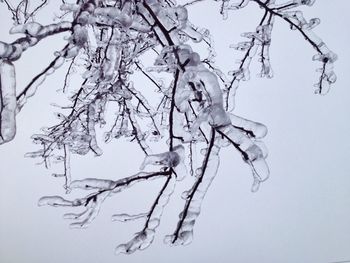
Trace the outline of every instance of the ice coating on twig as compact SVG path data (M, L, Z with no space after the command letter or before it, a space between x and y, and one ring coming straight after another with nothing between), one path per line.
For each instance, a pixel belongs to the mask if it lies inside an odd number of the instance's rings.
M333 64L337 59L337 55L333 53L319 37L314 33L312 29L320 23L317 19L312 19L308 21L304 18L303 13L299 11L287 11L282 14L283 18L291 23L294 28L299 30L303 35L313 46L317 51L319 53L313 56L313 60L322 62L322 67L317 70L320 74L319 81L314 85L318 89L314 92L320 94L325 94L329 92L330 87L336 80L336 76L333 70Z
M116 255L120 253L129 254L133 253L138 250L142 250L150 246L154 239L156 228L159 226L161 217L165 206L167 205L168 201L174 190L175 185L175 181L174 177L169 176L166 181L156 199L149 212L146 217L146 222L143 229L139 232L135 234L134 238L128 242L120 245L116 247L115 251Z
M67 193L69 193L71 189L71 174L70 159L71 161L70 154L69 146L65 145L64 146L64 157L63 155L64 161L64 171L63 175L65 178L65 183L64 187L65 187Z
M146 155L144 160L140 167L140 170L144 170L148 165L160 165L167 168L172 168L176 169L178 165L182 166L184 161L184 148L182 145L178 145L174 147L172 151L161 153L160 154ZM182 179L184 176L183 174L179 174L179 175Z
M125 213L123 214L116 214L111 217L112 221L118 221L123 222L132 221L143 218L147 217L147 213L143 213L134 215L125 214Z
M79 207L84 206L84 211L78 214L70 213L65 214L64 217L66 219L72 219L75 221L69 225L73 228L83 228L88 227L89 224L95 219L98 214L102 204L105 198L111 193L107 191L93 196L89 196L83 199L78 199L71 201L65 199L59 196L52 196L44 197L40 199L38 205L43 206L47 205L52 206L63 207L61 206Z
M110 180L103 179L89 178L85 178L87 179L77 180L73 181L70 185L71 188L76 188L88 190L97 189L109 189L113 187L115 183L114 181Z
M177 180L180 181L184 179L187 174L187 170L185 162L185 150L184 146L180 144L173 147L174 148L170 151L158 154L155 154L146 156L143 162L140 167L140 170L144 170L148 165L160 165L164 168L171 168L175 175Z
M0 63L0 145L7 142L11 141L15 137L16 131L16 82L15 69L12 63L4 61Z
M112 79L113 78L115 73L118 72L118 67L120 66L121 54L122 50L120 47L119 43L121 40L120 32L117 30L113 30L110 38L109 43L105 52L105 55L103 63L103 73L104 81L108 81Z
M138 250L142 250L147 248L153 241L155 233L151 229L147 229L141 232L137 233L136 233L132 240L131 239L128 243L122 244L116 247L115 252L117 254L129 254L133 253Z
M271 21L270 20L269 24L260 26L257 28L257 32L258 32L260 36L259 40L261 47L260 55L259 60L261 63L261 68L260 77L264 77L271 78L273 77L273 72L270 60L270 50L271 38L271 34L273 27L273 22Z
M319 81L314 85L316 88L315 93L320 94L326 94L330 91L330 86L336 82L337 78L335 73L334 72L334 63L337 59L337 55L332 52L327 50L328 52L329 53L322 54L318 54L313 56L313 60L320 61L322 62L322 67L317 70L320 74ZM326 48L324 43L323 42L321 47Z
M28 35L18 39L10 44L2 42L0 42L0 59L6 59L12 61L19 59L24 51L31 47L35 45L40 41L45 38L52 35L70 30L72 24L69 22L62 22L55 24L44 26L38 23L33 22L22 25L18 25L12 28L10 32L14 34L15 33L24 33Z
M181 112L188 112L190 108L189 103L192 98L200 103L199 105L200 111L196 117L196 119L190 127L190 132L194 137L202 122L208 121L211 126L224 126L230 123L229 118L223 106L223 97L221 88L216 75L205 67L201 62L198 54L192 51L192 49L188 46L183 46L178 53L181 61L188 61L185 72L179 79L179 85L177 89L177 95L175 95L175 101L176 105Z
M41 206L49 205L52 206L74 206L73 202L71 201L69 201L59 196L50 196L46 197L43 197L39 200L38 205Z
M313 59L322 63L322 66L317 70L320 74L319 80L315 85L316 88L315 93L320 94L327 94L331 85L335 83L336 77L333 69L333 65L337 57L314 32L313 28L320 24L319 18L313 18L308 21L304 18L303 13L295 8L305 5L310 6L314 5L315 0L302 1L300 0L294 0L276 4L275 1L269 1L253 0L249 1L244 1L231 5L227 4L231 1L223 1L223 9L225 10L241 8L245 7L249 2L256 2L261 8L265 10L265 13L257 28L255 33L243 34L252 40L248 42L242 42L232 47L245 52L243 58L240 62L239 69L231 72L232 78L225 92L225 109L231 111L235 108L234 98L237 90L242 79L247 79L247 75L253 57L257 54L258 47L260 50L258 59L261 63L261 69L260 76L269 78L273 76L269 52L271 41L271 36L275 18L279 18L285 21L290 28L298 32L317 52Z
M71 201L59 196L47 196L40 199L38 203L39 206L53 206L58 207L62 206L81 207L85 210L79 213L68 213L64 215L64 218L74 220L70 225L73 228L83 228L88 227L90 223L94 220L99 213L101 207L106 198L113 194L118 193L130 187L134 184L146 180L150 180L167 176L166 186L174 184L170 184L174 179L170 180L169 171L157 172L149 173L143 172L115 181L91 178L80 180L71 181L70 188L73 190L77 188L87 190L96 190L96 192L89 194L85 197L76 199ZM173 190L165 187L161 193L155 206L151 209L152 213L151 215L160 217L161 213L158 206L162 207L167 203L166 195L170 196ZM147 222L151 219L148 218Z
M90 143L90 147L95 154L98 155L102 155L102 151L98 145L97 146L97 142L95 128L96 122L95 124L96 118L95 119L96 113L96 108L95 110L96 104L90 104L88 110L88 116L87 114L88 120L87 119L88 127L88 133L91 137Z
M186 203L184 209L179 216L179 221L175 231L172 235L166 236L164 241L171 245L186 245L192 242L193 234L193 228L196 220L200 213L201 208L201 204L209 187L217 172L219 164L219 155L220 147L216 144L215 137L215 130L213 129L212 131L210 143L209 143L201 169L201 174L197 178L191 190L190 189L187 193ZM221 139L217 138L217 142Z
M267 164L265 160L266 154L264 150L250 138L245 133L231 125L228 126L217 128L218 132L234 146L241 154L244 161L248 163L251 168L253 173L254 181L259 180L257 181L261 182L265 181L269 176L269 169ZM255 187L251 190L255 191L259 189Z
M38 88L45 80L49 75L53 74L56 70L62 66L64 62L64 58L60 56L56 56L52 61L46 69L45 69L34 78L33 79L18 95L17 98L17 113L20 111L30 97L34 96Z
M251 137L257 138L257 139L265 137L267 133L267 127L261 123L255 122L238 116L233 114L229 114L230 119L232 124L234 127L243 131L248 135Z

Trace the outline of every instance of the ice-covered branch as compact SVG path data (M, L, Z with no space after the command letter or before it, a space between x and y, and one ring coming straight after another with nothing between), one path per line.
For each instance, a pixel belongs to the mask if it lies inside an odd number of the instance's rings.
M66 206L71 207L81 207L85 209L80 213L69 213L64 215L64 218L75 220L70 225L75 228L79 228L86 227L95 219L98 214L102 204L106 198L113 194L118 193L130 187L134 184L140 182L166 176L169 177L171 172L165 171L163 172L155 172L151 173L141 172L135 175L121 179L116 181L99 179L94 178L72 181L70 185L70 189L83 189L88 190L93 189L97 191L90 194L83 198L79 198L74 200L68 200L59 196L50 196L42 197L39 201L39 206L46 206L44 205L62 207Z
M161 217L165 206L166 206L174 189L175 185L175 181L174 176L168 176L166 180L154 202L149 212L133 218L137 219L143 216L146 220L145 224L143 228L140 232L136 233L134 237L128 242L124 244L118 246L115 251L117 254L122 253L131 254L137 250L141 250L145 249L150 246L154 239L156 228L159 226Z
M249 68L252 60L256 55L257 51L260 49L258 58L261 63L261 71L260 76L272 78L273 74L269 52L271 41L271 36L275 17L283 19L291 29L298 31L309 44L316 50L317 54L313 56L313 60L322 62L322 66L317 70L320 74L319 80L315 85L316 89L314 93L325 94L329 91L330 87L336 80L336 76L333 70L333 65L337 58L336 54L331 51L323 41L313 32L313 28L317 26L321 21L317 18L313 18L308 22L304 17L302 12L294 9L303 5L312 6L315 1L304 1L294 0L277 4L276 1L267 1L253 0L243 1L229 5L229 1L223 0L223 6L224 10L237 9L243 8L250 2L255 2L265 11L262 19L254 32L242 35L251 39L233 46L234 48L245 52L238 69L231 72L232 79L226 89L225 96L225 106L226 110L232 111L235 105L234 102L235 94L241 80L249 80Z
M17 112L19 112L27 101L27 99L35 95L37 89L45 80L47 76L53 74L64 62L64 58L60 56L56 56L45 69L33 78L26 86L17 96ZM69 46L67 45L62 49L64 50Z
M192 240L193 232L193 228L196 220L199 215L201 207L201 204L209 187L217 172L219 164L219 156L218 156L220 148L221 148L215 140L215 131L213 128L211 136L210 142L206 150L205 157L202 165L199 169L197 178L193 186L190 190L183 193L183 197L186 201L185 207L179 216L180 219L176 228L175 232L171 235L165 237L165 242L169 244L179 245L180 244L184 245L189 244Z
M43 1L32 7L29 0L21 0L16 7L9 0L2 0L3 4L10 12L15 23L10 33L25 35L10 43L0 42L0 144L12 141L16 131L16 114L20 112L30 97L36 95L38 87L66 61L70 63L63 75L62 83L58 84L68 100L63 105L53 104L58 111L55 115L57 122L51 126L43 128L41 133L32 136L33 141L40 148L26 154L26 157L40 158L47 169L52 161L60 165L59 171L52 174L58 181L62 180L65 192L61 195L47 196L40 199L39 206L45 206L80 208L80 212L68 213L64 217L73 221L70 226L80 228L89 226L98 215L105 200L137 183L158 179L164 179L157 195L152 201L148 210L134 215L119 213L112 216L113 221L145 220L143 227L130 241L118 246L115 252L129 254L146 248L153 242L163 212L177 184L186 181L192 181L192 185L182 196L185 204L174 232L165 239L170 245L187 244L192 241L194 225L199 215L205 195L218 170L220 149L231 145L251 169L253 177L252 191L257 191L261 183L269 177L269 169L266 162L267 152L261 140L267 133L267 129L263 124L240 117L234 112L236 91L241 81L249 81L251 65L256 58L261 67L258 76L271 78L273 74L270 52L275 22L279 19L301 35L317 52L313 59L321 62L320 75L317 85L317 93L326 93L336 78L332 67L337 57L312 30L319 24L319 19L306 20L301 12L295 9L304 5L312 7L313 0L268 1L252 0L215 0L221 3L219 11L225 18L230 10L238 10L253 2L263 11L260 21L251 32L241 32L245 40L231 46L242 53L237 68L230 70L228 75L216 64L213 37L208 30L191 23L187 8L205 0L187 1L181 5L169 0L144 0L136 1L90 0L72 2L60 1L60 13L53 24L43 25L37 22L38 11L47 8L48 1ZM99 157L103 155L103 144L100 137L100 129L104 130L104 142L123 139L138 145L144 159L135 175L114 180L101 178L100 174L76 181L72 168L75 155L92 155ZM21 90L17 89L13 61L20 59L23 52L50 36L65 32L62 47L45 69L40 72ZM77 189L89 191L81 197L72 200L64 196ZM135 72L144 77L144 83L137 83ZM198 52L202 43L207 52ZM151 172L155 165L160 170Z
M270 14L281 18L289 24L290 28L298 31L305 39L318 53L313 57L313 60L319 61L323 64L320 70L320 76L319 82L315 85L317 88L315 92L321 94L325 94L329 91L330 87L336 80L336 76L333 70L333 64L337 59L337 55L331 51L323 41L314 33L312 29L320 23L319 19L312 19L308 22L304 17L302 11L287 11L290 9L301 5L305 5L312 6L316 0L304 1L297 0L286 2L288 3L273 6L274 3L270 4L266 4L259 0L251 0L253 1L270 13Z
M68 22L62 22L45 26L39 24L34 22L16 26L11 29L10 33L14 34L19 33L25 34L27 36L18 39L10 44L2 42L0 42L0 59L14 61L20 58L23 52L32 46L36 45L40 41L49 36L71 30L72 23Z

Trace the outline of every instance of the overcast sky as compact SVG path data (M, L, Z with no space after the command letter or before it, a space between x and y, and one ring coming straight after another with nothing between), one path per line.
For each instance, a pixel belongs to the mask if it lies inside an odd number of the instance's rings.
M269 150L268 162L271 170L271 177L257 193L251 193L250 188L252 181L250 171L236 152L224 149L222 153L220 169L204 200L201 214L196 223L193 243L185 247L169 247L163 244L163 237L174 230L183 202L179 197L182 191L190 187L191 179L187 179L179 185L166 209L153 245L146 250L129 256L115 256L113 252L117 245L130 239L142 226L142 222L126 223L111 222L110 218L112 214L147 208L160 185L141 184L123 194L115 196L104 204L100 215L87 230L71 230L62 216L68 210L37 206L38 199L45 195L63 194L62 183L51 177L49 171L35 164L38 160L23 158L25 153L36 149L29 139L31 135L39 132L40 128L53 122L52 112L58 110L49 105L55 101L55 91L62 86L62 71L48 78L18 116L18 132L14 141L0 147L0 263L53 263L166 262L207 263L215 262L230 263L234 262L293 263L325 263L350 260L350 143L348 137L350 133L350 77L349 70L350 52L349 47L350 39L348 14L350 2L345 0L324 1L318 0L313 7L304 9L306 18L320 17L322 22L315 31L340 58L335 64L338 80L327 96L315 95L313 84L318 80L315 71L319 64L310 60L315 52L296 31L291 31L283 21L276 19L271 54L275 77L271 80L258 79L253 66L251 82L242 83L238 92L236 113L241 116L264 123L270 131L264 141ZM209 28L214 38L218 54L217 63L226 72L235 67L234 61L240 57L228 46L241 40L240 33L253 30L262 12L252 3L250 8L230 13L228 20L222 21L218 13L219 5L213 1L197 5L190 13L191 21L197 25ZM142 159L142 153L126 143L112 143L104 146L105 155L96 159L92 156L75 158L72 167L73 176L80 177L118 178L135 173ZM54 51L62 48L61 36L43 43L25 54L16 64L19 89L46 66ZM8 30L10 23L4 5L0 4L0 40L9 41Z

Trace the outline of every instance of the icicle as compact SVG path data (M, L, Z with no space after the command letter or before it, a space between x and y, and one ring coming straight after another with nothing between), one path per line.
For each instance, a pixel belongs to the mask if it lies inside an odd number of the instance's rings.
M74 206L73 202L71 201L69 201L59 196L46 196L48 197L44 197L40 198L39 202L38 203L39 206L48 206L46 205L53 206Z
M103 80L107 82L112 80L115 75L118 71L120 65L121 55L122 49L120 45L120 34L118 30L114 29L111 34L113 34L107 45L105 55L106 55L103 61L102 69L103 75Z
M72 220L77 220L85 214L85 211L84 211L80 213L67 213L63 215L63 219Z
M90 178L86 178L88 179L78 180L72 181L70 187L72 188L87 189L85 190L96 189L109 189L113 187L115 181L102 179Z
M179 162L173 169L176 175L176 180L179 181L183 180L187 174L187 169L185 163L185 149L182 145L178 145L173 148L173 151L177 153L180 159Z
M66 193L70 193L71 187L71 176L70 159L70 152L69 147L68 145L64 145L64 176L66 181L65 182L64 188L66 189Z
M90 104L88 108L88 123L87 123L89 135L91 136L90 146L93 152L98 156L102 155L102 151L99 147L97 143L95 128L96 122L95 117L96 111L95 109L96 105L94 105L98 102L93 102L95 103Z
M271 36L273 25L273 19L272 19L269 24L260 26L257 28L257 32L261 37L261 41L260 46L261 44L261 49L259 61L261 62L261 68L260 77L264 77L271 78L273 77L273 72L270 61L270 52Z
M112 216L112 221L118 221L122 222L133 221L138 219L145 218L147 217L148 213L142 213L140 214L133 215L125 214L116 214Z
M15 137L16 131L16 103L17 105L16 96L16 82L15 69L12 63L4 61L0 63L0 145L10 141Z
M190 82L192 72L186 72L182 74L181 74L178 81L177 88L174 99L176 105L180 112L184 113L188 111L189 109L189 105L188 101L192 92L188 84L189 80Z
M43 157L44 153L44 150L37 150L39 151L29 152L24 155L24 157L28 158L32 158Z

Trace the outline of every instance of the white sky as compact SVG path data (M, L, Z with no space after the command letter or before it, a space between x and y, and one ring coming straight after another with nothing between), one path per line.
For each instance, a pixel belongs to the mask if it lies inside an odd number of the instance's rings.
M305 9L306 18L320 17L322 21L316 32L340 58L336 63L337 82L327 96L313 95L313 85L317 79L315 71L319 64L310 60L314 52L298 33L289 30L287 25L281 20L276 20L271 53L275 77L271 80L257 79L253 68L251 81L241 84L237 97L236 114L267 124L270 132L264 141L269 150L268 162L271 170L271 177L256 194L250 192L251 178L250 171L236 152L225 149L221 157L221 167L204 201L201 214L196 223L193 243L185 247L169 247L163 244L163 236L174 231L183 202L179 197L182 191L190 187L191 179L186 180L179 185L166 209L155 242L147 250L128 256L114 256L113 251L115 246L130 239L142 226L142 222L124 224L110 222L110 215L140 208L146 209L160 185L139 185L118 196L114 196L103 205L101 214L89 228L84 230L71 230L61 216L68 210L36 207L40 196L62 194L62 182L58 182L41 166L34 165L35 161L22 157L25 153L36 149L30 139L31 134L38 133L41 127L53 122L52 112L56 110L48 104L55 102L55 91L60 87L62 71L50 77L39 89L36 97L31 99L18 117L18 134L14 141L0 147L0 263L29 263L124 262L174 262L209 263L213 262L322 263L350 260L350 169L348 164L350 153L349 133L350 100L349 47L350 39L348 13L350 2L345 0L319 1L311 8ZM228 20L222 21L218 15L218 4L210 2L198 4L189 14L193 23L210 29L216 44L218 56L217 63L226 72L232 68L239 54L228 48L229 44L240 41L239 33L253 30L260 17L261 9L252 8L230 13ZM80 178L89 177L113 178L134 173L142 160L142 154L125 143L109 143L104 149L105 153L101 158L85 157L72 162L73 175ZM16 65L20 89L37 73L46 66L53 52L62 48L59 38L43 43L24 55ZM8 22L4 5L0 5L0 39L8 41Z

